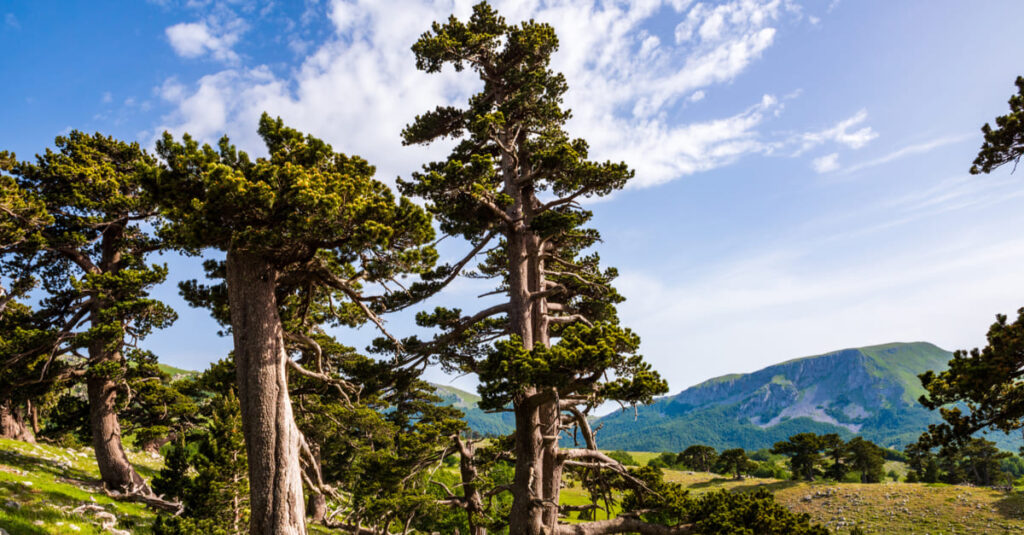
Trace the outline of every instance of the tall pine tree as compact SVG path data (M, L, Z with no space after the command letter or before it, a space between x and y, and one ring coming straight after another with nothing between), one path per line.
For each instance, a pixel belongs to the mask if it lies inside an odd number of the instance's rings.
M0 270L17 281L39 279L44 295L37 313L52 334L52 347L46 351L50 358L41 368L40 380L60 369L63 378L84 378L87 388L92 443L102 479L108 489L151 495L147 485L130 464L122 446L121 427L117 413L119 396L123 396L127 368L126 349L156 328L164 327L175 319L173 311L148 295L152 288L166 279L167 270L165 266L147 264L147 257L162 245L148 229L158 210L142 185L156 172L156 160L134 143L122 142L109 137L74 132L56 139L56 150L48 150L33 162L19 162L9 153L0 154L0 168L14 178L0 177L5 221L0 226L4 241L0 246ZM76 365L53 367L53 360L59 355Z
M399 182L403 193L424 197L446 233L462 236L485 255L476 275L496 281L493 294L506 296L500 303L464 317L460 310L441 309L419 316L420 325L439 327L444 331L430 342L407 341L406 348L423 359L436 354L447 367L479 375L484 407L498 411L510 405L515 414L513 501L508 523L512 535L559 533L560 490L565 467L584 468L608 467L622 475L626 469L598 449L587 419L589 411L604 402L642 403L667 390L665 383L638 354L639 337L618 324L614 305L623 299L610 285L616 270L600 268L598 255L587 251L601 238L596 230L585 227L592 214L577 203L582 198L603 196L623 187L634 173L623 163L589 161L587 142L570 137L563 127L570 114L562 105L566 80L548 66L559 43L551 26L532 21L510 26L487 3L480 3L466 22L453 18L436 24L413 45L419 69L437 73L446 65L474 71L484 86L463 108L441 107L420 116L402 132L406 144L427 144L446 137L463 138L446 160L428 164L408 182ZM560 436L574 428L583 439L583 448L559 448ZM599 527L608 534L626 524L624 518ZM644 531L637 522L631 522L632 531Z
M176 245L193 253L209 247L226 253L225 262L207 261L208 273L222 282L214 286L186 285L184 290L193 303L210 306L216 318L229 325L233 336L238 393L248 458L251 494L250 532L254 534L297 534L305 532L303 485L300 455L305 442L296 425L289 390L288 371L330 381L315 358L310 370L289 357L290 347L304 346L319 354L318 344L309 335L312 327L326 322L355 325L370 321L382 326L379 314L395 309L410 296L397 280L402 274L426 271L437 257L428 243L434 237L428 214L406 199L396 199L386 185L373 178L374 168L361 158L335 152L329 144L288 127L264 114L258 129L270 156L252 160L223 137L217 148L201 146L187 134L180 143L167 133L156 147L166 166L155 184L169 222L162 232ZM365 288L396 288L393 294L370 296Z

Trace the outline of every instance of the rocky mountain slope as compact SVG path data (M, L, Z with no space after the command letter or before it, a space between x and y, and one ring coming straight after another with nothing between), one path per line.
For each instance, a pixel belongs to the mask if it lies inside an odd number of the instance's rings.
M658 399L650 406L640 407L635 418L632 410L613 413L600 419L599 441L604 448L640 451L678 451L692 444L701 443L720 448L742 447L748 449L763 449L798 432L837 433L847 439L856 433L887 447L901 447L916 439L928 424L939 421L938 415L922 407L916 400L924 392L916 375L928 370L944 370L952 354L928 342L890 344L842 350L788 361L751 373L722 376L691 387L676 395ZM1018 444L1001 434L987 436L1007 449L1016 449Z

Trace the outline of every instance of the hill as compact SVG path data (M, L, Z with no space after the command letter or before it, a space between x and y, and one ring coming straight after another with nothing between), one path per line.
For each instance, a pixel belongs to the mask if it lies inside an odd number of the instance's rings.
M928 370L944 370L952 354L930 343L914 342L846 349L824 354L790 360L749 374L733 374L712 379L639 409L635 418L632 410L614 413L600 419L601 430L599 440L603 448L648 451L678 451L696 442L720 448L742 447L749 450L769 447L776 442L799 432L837 433L845 438L858 434L881 445L900 448L917 438L927 425L939 421L937 414L922 407L916 400L924 391L916 375ZM1020 443L1001 434L987 436L1007 449L1016 449Z
M453 406L463 411L465 415L463 419L473 431L486 436L493 436L510 434L514 429L514 416L511 412L497 413L486 412L477 407L481 397L450 386L431 383L437 395L442 398L442 405Z

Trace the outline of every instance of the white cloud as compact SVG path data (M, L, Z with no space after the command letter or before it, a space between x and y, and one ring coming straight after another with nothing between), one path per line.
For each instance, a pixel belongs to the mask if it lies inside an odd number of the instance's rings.
M844 174L850 174L868 168L882 165L907 156L929 152L937 148L947 145L960 142L970 138L975 137L972 133L958 136L946 136L925 142L910 145L900 148L880 157L853 165L844 170Z
M232 63L238 61L238 56L233 48L246 28L245 24L240 19L233 17L221 23L218 18L211 17L206 20L195 22L176 24L165 29L165 33L175 53L182 57L189 58L197 58L207 54L219 61Z
M575 113L568 127L571 134L587 137L594 160L623 160L637 168L636 186L649 186L728 163L746 154L771 151L771 144L759 138L758 127L782 107L773 97L716 119L687 124L669 118L679 102L698 98L708 86L729 82L739 76L770 47L788 7L779 0L735 0L714 8L682 1L654 0L620 3L575 0L563 2L518 2L506 0L496 6L510 22L532 18L554 24L562 46L553 59L553 68L566 74L570 89L565 102ZM262 110L281 116L290 124L321 136L343 151L361 154L379 166L379 174L386 179L407 174L429 159L444 154L443 148L400 147L399 131L417 115L438 105L461 104L480 83L467 73L425 74L416 70L409 46L427 29L430 21L445 19L452 12L463 18L470 14L471 0L421 0L407 3L401 10L383 2L334 0L324 13L334 25L335 34L312 51L290 76L273 76L267 68L232 68L208 75L186 88L173 79L157 92L176 107L161 126L177 132L188 131L210 141L226 131L248 150L260 150L254 124ZM664 43L645 29L647 22L670 6L695 25L694 37L682 43ZM198 55L231 48L208 26L189 29L193 38L181 40L182 53Z
M111 92L108 91L103 93L101 97L101 101L104 103L111 103L113 100L113 96Z
M706 95L703 90L697 90L687 99L691 102L698 102L704 99Z
M822 269L810 249L773 252L711 267L707 273L670 282L642 272L624 270L616 285L628 300L619 308L625 324L633 326L643 340L642 351L672 386L673 392L721 374L752 371L787 359L845 348L898 341L929 341L951 350L979 345L996 312L1011 313L1024 301L1024 281L1016 268L1024 259L1024 241L1010 238L981 242L968 237L922 254L920 250L901 252L881 251L834 269Z
M8 27L16 30L21 28L20 23L15 14L11 13L6 13L4 17L4 24Z
M833 153L814 159L812 163L812 166L815 171L819 173L828 173L837 170L840 166L838 162L839 157L838 153Z
M879 135L869 126L864 126L855 130L851 130L865 122L867 118L867 110L861 109L857 113L829 128L819 131L800 134L795 141L800 145L794 155L794 157L826 142L834 142L852 149L860 149Z

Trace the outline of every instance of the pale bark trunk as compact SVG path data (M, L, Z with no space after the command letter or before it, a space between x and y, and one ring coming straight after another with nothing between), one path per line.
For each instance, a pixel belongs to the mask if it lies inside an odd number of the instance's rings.
M323 524L325 520L327 511L327 503L326 496L320 491L315 489L310 492L307 506L310 523L314 523ZM322 480L322 476L321 457L320 453L321 449L320 445L315 443L309 443L309 452L312 458L308 467L309 477L312 481L317 482Z
M477 485L478 477L478 471L474 460L475 448L474 443L468 443L463 446L460 458L460 471L468 519L470 535L487 535L487 528L478 524L484 513L483 500Z
M326 497L321 493L311 493L309 497L309 509L310 523L314 523L323 524L326 517L327 508L326 503Z
M0 438L11 439L32 443L35 443L35 436L33 430L26 425L25 417L20 408L13 403L9 398L0 403Z
M305 516L300 461L300 435L294 420L288 391L283 334L275 297L277 271L269 262L257 256L229 250L227 257L227 282L243 428L249 463L251 520L250 533L254 535L297 535L305 533Z
M513 406L516 420L515 451L516 464L512 488L513 502L510 514L509 535L550 535L556 527L560 484L560 466L557 462L557 440L552 440L548 434L552 429L551 406L546 403L539 406L530 399L544 393L531 386ZM511 224L507 235L510 309L509 318L511 333L520 336L525 349L532 349L537 343L549 348L550 344L547 328L545 299L531 298L531 294L545 290L539 237L529 229L535 200L532 193L525 190L516 183L518 178L511 158L506 156L501 161L505 192L513 198L511 218L518 223ZM557 435L558 407L556 398L554 404L554 428ZM504 139L505 146L512 146L514 140Z
M123 447L120 425L116 410L117 385L109 378L99 374L90 373L87 377L87 391L89 403L89 417L94 451L101 478L106 488L123 492L150 494L151 490L129 461ZM102 346L103 342L97 342L89 349L90 361L96 364L111 362L121 363L123 358L120 353L107 351Z
M40 431L38 416L38 408L33 404L31 400L28 400L26 404L30 419L33 433L34 435L38 435Z

